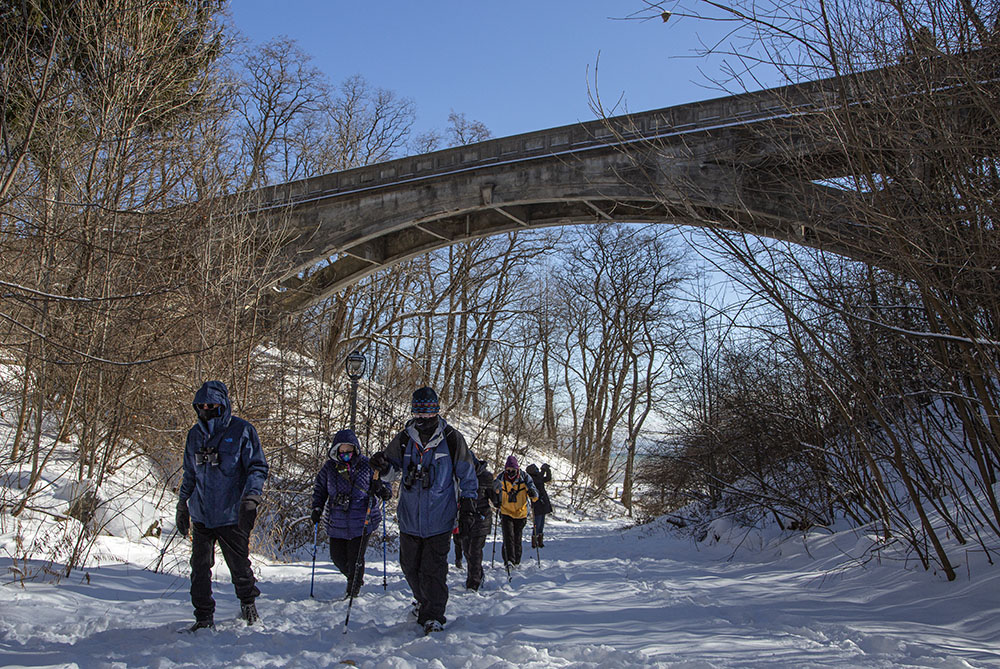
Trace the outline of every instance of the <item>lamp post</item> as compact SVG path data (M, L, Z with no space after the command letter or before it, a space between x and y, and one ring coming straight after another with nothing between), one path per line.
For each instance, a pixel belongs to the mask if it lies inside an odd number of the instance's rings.
M360 351L354 350L349 354L345 360L345 366L346 372L352 383L351 394L350 429L355 431L357 397L358 383L360 378L364 375L366 366L366 358Z

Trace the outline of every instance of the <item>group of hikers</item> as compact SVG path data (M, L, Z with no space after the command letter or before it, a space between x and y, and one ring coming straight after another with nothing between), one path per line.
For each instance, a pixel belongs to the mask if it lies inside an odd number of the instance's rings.
M503 470L494 478L487 465L470 451L463 435L440 416L439 400L433 388L421 387L412 393L411 418L386 448L366 458L354 430L340 429L329 444L328 459L315 477L310 518L316 528L324 517L331 561L347 580L345 598L353 599L361 590L365 570L364 555L370 538L383 520L378 501L392 497L392 483L399 479L397 517L399 532L399 563L414 597L413 614L426 633L441 630L446 622L448 561L454 536L457 568L463 556L467 566L466 589L478 591L483 579L483 552L487 536L499 517L503 536L502 559L509 572L520 563L529 500L533 511L532 548L543 548L544 519L553 510L544 485L552 480L549 464L521 469L515 455L508 456ZM233 416L226 386L220 381L207 381L195 394L194 405L199 421L188 431L176 517L177 532L184 536L191 530L191 598L196 619L189 631L214 627L215 602L212 596L211 577L216 542L220 547L241 605L241 617L250 626L260 619L254 602L260 594L249 562L249 540L269 469L255 429L249 422Z

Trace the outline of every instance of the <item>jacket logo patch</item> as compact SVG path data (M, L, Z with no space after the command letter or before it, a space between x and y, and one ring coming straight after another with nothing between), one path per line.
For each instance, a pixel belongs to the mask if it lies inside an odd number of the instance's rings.
M228 437L223 440L223 441L229 443L230 443L234 440L233 439L232 437Z

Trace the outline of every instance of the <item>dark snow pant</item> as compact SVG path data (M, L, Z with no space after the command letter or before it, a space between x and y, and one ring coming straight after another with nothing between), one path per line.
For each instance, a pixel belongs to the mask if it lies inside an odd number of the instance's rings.
M482 564L484 547L487 536L485 533L477 535L465 536L463 542L463 549L467 564L467 571L466 588L474 590L478 590L482 582L484 573Z
M357 595L363 583L365 568L365 561L364 554L371 536L371 533L349 539L330 537L330 556L332 561L338 569L347 579L347 595Z
M436 620L443 625L446 621L445 610L448 598L447 576L448 572L452 532L447 532L425 538L400 532L400 565L406 579L419 606L417 622L422 625L429 620Z
M455 564L456 568L461 568L464 540L463 536L453 531L453 535L455 554Z
M260 595L249 559L249 535L240 531L236 525L231 525L207 529L202 523L194 522L192 526L191 583L190 593L197 621L214 619L215 601L212 596L212 569L215 559L215 546L217 541L230 573L237 597L244 604L252 603Z
M513 518L509 516L501 514L501 523L503 536L502 555L505 563L509 562L515 565L520 564L522 551L522 536L523 530L526 524L526 518Z

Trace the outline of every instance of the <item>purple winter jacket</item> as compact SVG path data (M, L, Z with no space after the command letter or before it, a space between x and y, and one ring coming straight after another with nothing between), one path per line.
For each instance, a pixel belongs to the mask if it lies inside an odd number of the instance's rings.
M369 486L373 486L373 493L384 490L385 484L378 480L372 480L372 470L366 457L357 453L349 465L341 469L334 460L328 459L316 477L312 501L312 508L326 508L326 532L330 538L349 539L374 532L382 518L380 509L381 499L373 494L366 528L365 519L366 511L369 507ZM349 500L345 510L343 503Z

